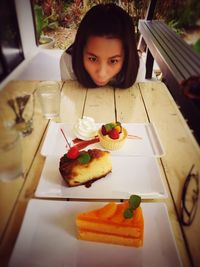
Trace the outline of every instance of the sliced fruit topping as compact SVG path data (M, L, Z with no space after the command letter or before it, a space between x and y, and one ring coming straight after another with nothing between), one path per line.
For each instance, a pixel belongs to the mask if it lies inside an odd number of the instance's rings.
M109 124L105 124L105 128L107 132L107 133L111 131L115 126L115 124L113 123L107 123Z
M110 202L112 203L109 203L100 209L97 210L98 217L99 216L101 216L103 218L108 218L113 216L117 209L117 204L114 202Z
M111 136L110 136L110 132L114 129L116 129L119 134L122 132L122 127L120 122L110 122L112 123L108 123L104 125L103 124L101 129L102 135L106 136L104 135L109 135L110 137L110 138L114 139L118 139L120 137L117 137L117 133L116 135L114 130L114 134L112 133L111 132ZM114 137L111 137L112 135Z
M77 147L75 146L71 147L68 151L66 155L68 157L66 158L72 159L76 159L78 157L79 153L79 151Z
M91 158L88 152L84 151L83 151L79 153L78 159L79 163L84 164L88 163L89 162Z
M103 136L107 135L107 131L104 125L103 125L101 129L102 135L105 135Z
M119 137L119 133L117 129L113 128L109 133L109 137L112 139L118 139Z
M115 128L120 134L122 132L122 128L121 125L117 125Z

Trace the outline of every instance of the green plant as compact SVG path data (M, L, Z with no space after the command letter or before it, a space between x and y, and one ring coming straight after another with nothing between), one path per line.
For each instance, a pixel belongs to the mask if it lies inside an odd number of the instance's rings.
M198 0L185 0L181 1L175 0L170 0L166 1L158 0L156 6L155 15L155 19L162 19L167 23L171 23L172 21L175 25L175 29L184 29L195 26L199 18L200 10L200 1Z
M72 2L74 3L69 2L71 3L65 5L65 9L63 10L60 22L60 25L64 27L68 27L77 29L81 19L84 12L82 5L82 1L80 0L76 0Z
M199 19L200 9L200 2L197 0L187 0L189 1L184 1L184 5L179 9L178 24L179 28L189 28L195 26L198 19Z
M59 25L58 20L58 15L54 9L52 8L51 7L51 11L50 15L46 16L44 11L45 9L41 6L37 4L35 4L34 7L34 12L36 29L37 39L39 41L41 36L45 30L46 31L48 29L56 29L58 26Z
M168 22L168 26L179 35L183 34L185 32L184 29L180 29L179 25L177 20L174 19Z
M42 30L43 22L43 12L41 7L37 5L34 5L34 9L35 23L36 30L37 40L39 40Z

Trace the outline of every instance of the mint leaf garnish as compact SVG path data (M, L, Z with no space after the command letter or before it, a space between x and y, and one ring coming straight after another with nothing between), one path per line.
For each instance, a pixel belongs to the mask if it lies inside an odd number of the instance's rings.
M137 206L138 208L141 202L141 197L137 195L131 195L128 202L129 202L129 207L134 210L135 208L136 210Z
M127 218L132 218L134 213L134 210L138 208L141 202L141 197L137 195L131 195L128 201L129 206L128 208L124 210L124 218L129 219Z
M126 218L132 218L133 217L133 213L132 209L128 208L124 210L124 218L128 219Z
M78 158L77 158L79 162L79 163L84 164L88 163L89 162L91 158L88 152L86 152L82 151L81 153L80 151Z
M115 124L113 123L109 123L104 125L106 129L107 132L111 131L115 126Z

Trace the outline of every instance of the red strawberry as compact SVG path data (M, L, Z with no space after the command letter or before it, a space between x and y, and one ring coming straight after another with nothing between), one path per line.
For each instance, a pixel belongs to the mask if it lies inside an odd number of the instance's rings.
M72 159L76 159L78 157L79 153L79 151L77 147L75 146L71 147L68 151L66 155L68 157L66 158Z
M103 136L107 135L107 131L104 125L103 125L101 129L102 135L105 135Z
M118 133L117 129L113 128L109 133L109 137L112 139L118 139L119 137L119 131Z

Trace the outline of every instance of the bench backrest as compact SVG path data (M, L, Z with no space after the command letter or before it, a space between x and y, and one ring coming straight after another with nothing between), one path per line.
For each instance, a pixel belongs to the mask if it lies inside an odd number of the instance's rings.
M171 75L175 76L179 84L184 80L192 76L196 76L200 75L200 55L196 52L176 33L167 26L163 21L151 20L152 21L141 20L139 24L139 28L146 43L148 39L148 46L153 56L159 65L164 76L167 75L167 72L171 72ZM166 67L163 66L166 65Z

